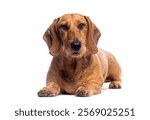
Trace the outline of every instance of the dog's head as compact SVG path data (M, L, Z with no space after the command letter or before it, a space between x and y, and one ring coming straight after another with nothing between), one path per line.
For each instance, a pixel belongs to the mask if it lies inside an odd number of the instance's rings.
M48 29L47 30L44 35L43 38L46 42L49 48L50 52L51 55L56 56L60 54L64 55L66 57L82 57L86 52L90 52L93 54L97 53L98 51L97 45L98 41L99 38L101 34L99 30L90 19L89 17L78 14L65 14L59 18L55 19Z

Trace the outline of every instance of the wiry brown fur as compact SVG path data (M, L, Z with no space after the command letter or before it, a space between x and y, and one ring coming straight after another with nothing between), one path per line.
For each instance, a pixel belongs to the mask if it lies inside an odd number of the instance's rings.
M121 69L117 61L113 55L103 50L97 48L98 39L101 35L100 31L90 19L91 18L78 14L66 14L61 17L56 19L55 19L45 33L43 37L47 44L50 50L50 54L54 56L53 58L47 75L46 86L38 92L38 96L43 97L55 96L63 93L74 94L78 96L89 96L101 93L101 88L103 84L106 80L111 82L108 88L121 88ZM73 50L71 49L70 45L74 40L78 40L81 44L81 48L79 52L75 54ZM79 26L82 22L85 26Z

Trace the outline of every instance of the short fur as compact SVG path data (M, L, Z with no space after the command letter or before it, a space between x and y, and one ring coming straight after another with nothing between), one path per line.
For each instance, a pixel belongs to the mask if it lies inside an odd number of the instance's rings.
M47 75L46 86L38 92L38 97L45 97L56 96L60 94L60 93L64 93L71 94L79 96L89 96L99 94L101 91L102 86L105 81L111 81L109 88L121 88L121 69L118 62L112 54L101 49L98 49L97 46L98 41L101 34L99 30L95 25L90 19L89 17L78 14L66 14L56 19L55 19L48 29L46 31L43 37L48 46L51 55L54 56L53 58ZM71 47L70 43L77 40L81 42L81 47L79 52L74 52Z

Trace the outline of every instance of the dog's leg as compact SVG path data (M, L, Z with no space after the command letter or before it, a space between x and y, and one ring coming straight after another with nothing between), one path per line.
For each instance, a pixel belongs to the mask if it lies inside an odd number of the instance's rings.
M117 89L121 88L121 80L119 78L115 79L117 78L113 78L112 77L111 82L109 86L110 89Z
M45 87L38 92L38 96L41 97L51 97L56 96L60 94L60 86L56 83L52 82L50 83Z
M121 88L121 69L117 61L110 61L113 62L112 65L109 66L109 70L108 77L106 79L111 82L109 86L110 89L117 89Z
M117 89L121 88L121 68L118 62L114 56L110 53L106 51L103 51L105 54L107 58L108 62L108 72L107 77L105 81L106 82L111 82L109 86L110 89Z
M99 80L94 79L96 80L88 81L87 81L80 86L76 91L76 96L83 97L85 97L95 95L101 93L101 89L103 82L101 81L104 81L99 79Z
M78 88L76 92L76 96L82 97L86 97L94 95L101 93L101 90L99 85L93 85L95 84L91 85L83 85Z
M111 72L109 72L109 76L106 78L106 82L108 80L110 83L109 88L112 89L117 89L121 88L121 70L119 66L118 67L117 69L117 65L115 69L116 70L111 70Z

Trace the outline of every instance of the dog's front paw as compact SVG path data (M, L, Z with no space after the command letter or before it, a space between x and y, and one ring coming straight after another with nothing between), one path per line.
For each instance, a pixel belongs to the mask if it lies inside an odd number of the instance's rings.
M50 86L47 86L42 89L38 92L38 96L41 97L51 97L56 96L60 94L60 87L56 85L57 86L52 85L48 85Z
M90 95L90 91L85 90L81 89L78 89L76 92L76 96L83 97L91 96Z
M86 97L91 96L97 94L101 93L100 92L100 90L94 89L93 90L93 86L87 86L89 87L82 86L78 88L76 92L76 96L82 97Z
M39 97L49 97L57 95L56 94L55 92L55 94L50 91L47 87L45 87L39 91L38 94Z

